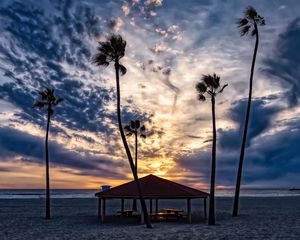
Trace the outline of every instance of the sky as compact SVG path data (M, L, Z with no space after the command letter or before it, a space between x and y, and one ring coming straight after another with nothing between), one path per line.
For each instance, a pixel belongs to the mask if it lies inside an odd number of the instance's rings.
M200 189L209 187L212 131L210 101L198 102L195 86L203 74L217 73L228 86L216 100L217 130L217 188L230 188L234 186L239 155L248 89L250 69L255 39L250 36L241 37L236 25L236 19L242 16L248 5L253 5L266 21L266 26L259 27L260 39L254 79L253 101L242 183L245 188L282 188L299 187L300 177L300 123L299 119L300 79L300 0L273 1L169 0L46 0L34 1L2 0L0 6L0 188L45 188L44 142L46 123L46 111L32 108L40 90L47 86L55 87L56 95L65 99L56 109L51 122L49 147L51 188L97 189L104 184L114 186L133 179L118 131L116 112L115 74L113 66L102 68L93 65L91 61L96 52L98 41L105 41L111 33L120 34L127 41L126 54L121 61L127 69L127 74L121 77L122 120L125 125L131 120L140 119L147 127L147 138L139 141L139 176L154 174ZM134 138L128 137L129 146L134 147Z

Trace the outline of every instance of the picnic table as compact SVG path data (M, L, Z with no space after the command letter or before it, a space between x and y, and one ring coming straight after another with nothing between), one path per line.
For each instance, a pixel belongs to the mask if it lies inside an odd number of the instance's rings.
M116 213L121 214L119 216L125 217L129 217L133 216L133 212L135 211L128 209L126 210L119 211Z
M177 220L183 217L183 214L182 214L184 211L180 209L174 208L165 208L161 211L163 212L159 212L151 215L153 216L155 220L170 220L172 219Z
M167 213L179 214L180 213L185 211L180 209L174 208L164 208L163 211Z

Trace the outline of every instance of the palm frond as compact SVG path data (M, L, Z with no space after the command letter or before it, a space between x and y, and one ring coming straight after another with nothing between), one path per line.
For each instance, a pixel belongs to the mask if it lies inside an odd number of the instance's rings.
M214 89L216 89L220 87L220 78L215 72L212 77L212 85Z
M242 27L240 31L241 36L243 36L247 34L248 34L249 31L251 27L250 25L245 25L247 26Z
M110 62L120 60L125 55L126 41L122 39L121 35L117 35L113 34L114 35L109 36L107 40L108 41L100 42L99 41L97 49L97 53L92 60L92 62L98 66L108 66ZM123 76L126 72L126 68L121 68L123 69L120 69Z
M144 125L143 126L142 125L140 129L142 132L146 131L146 129Z
M203 83L204 83L207 88L208 88L209 84L210 86L211 79L211 75L202 75L201 79Z
M198 96L198 100L203 101L207 100L206 99L206 98L203 94L199 94Z
M139 136L145 139L146 137L146 135L144 134L142 134Z
M206 84L204 82L200 82L196 84L196 89L199 94L202 94L206 92L207 88Z
M47 98L47 93L44 91L39 91L38 93L41 97L42 100L46 100Z
M246 19L247 18L250 20L255 20L255 19L257 16L257 12L255 8L251 6L248 6L245 12Z
M126 67L122 66L124 65L119 64L119 68L122 75L125 75L127 71Z
M53 114L53 110L51 107L51 106L55 106L59 104L59 103L63 101L63 98L56 98L54 94L54 88L50 88L48 87L43 90L44 91L39 91L38 93L40 96L40 100L37 100L34 105L33 107L38 108L42 108L46 106L50 107L48 110L51 116Z
M222 93L224 89L229 85L227 84L225 84L221 89L221 91L220 89L218 93Z
M127 125L124 127L124 130L127 132L132 132L132 130L131 126Z
M209 75L204 75L202 76L202 80L205 84L207 87L208 88L212 90L212 89L216 89L220 87L219 86L220 77L218 76L214 73L213 75L207 74Z
M106 67L110 64L109 63L107 60L107 56L102 53L97 53L99 54L96 54L92 60L92 62L98 66L102 66Z
M259 15L257 17L257 21L256 21L258 25L263 26L265 25L265 21L264 17L263 17Z
M251 36L255 36L257 33L256 29L253 29L251 32Z
M54 106L58 105L60 102L64 101L64 99L62 98L57 98L59 99L55 99L53 105Z
M140 128L140 121L139 120L135 120L135 127L136 129Z
M131 119L130 124L131 129L136 129L135 123L136 122L132 120Z
M100 53L106 56L107 57L113 54L113 50L109 41L109 40L105 42L99 42L98 44L98 48L97 46L98 53Z
M245 18L239 18L239 20L238 18L236 22L238 26L238 27L242 27L248 24L249 21Z
M125 54L126 42L120 35L116 35L114 34L110 36L109 41L114 52L116 57L119 59L123 57Z
M42 108L47 105L47 102L42 101L38 101L34 103L33 107L36 108Z

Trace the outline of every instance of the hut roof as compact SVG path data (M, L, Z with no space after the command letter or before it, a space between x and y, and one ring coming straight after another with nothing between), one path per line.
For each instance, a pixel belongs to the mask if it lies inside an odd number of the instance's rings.
M179 184L175 182L150 174L146 176L139 179L142 188L143 194L145 198L162 199L189 198L206 198L210 195L205 192ZM133 180L129 182L115 187L109 190L96 193L95 196L102 198L138 198L138 193L136 184Z

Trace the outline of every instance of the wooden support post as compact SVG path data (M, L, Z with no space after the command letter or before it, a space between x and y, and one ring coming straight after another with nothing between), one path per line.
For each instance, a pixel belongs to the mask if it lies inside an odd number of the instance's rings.
M144 214L142 210L141 211L141 224L144 224Z
M103 224L105 217L106 203L106 199L104 198L101 200L103 201L101 215L101 220Z
M122 197L121 202L121 211L123 215L124 209L124 199Z
M207 219L207 198L204 198L204 219Z
M150 199L150 214L152 214L152 199Z
M99 220L101 217L101 199L99 196L98 201L98 213L97 211L98 215L97 213Z
M188 222L191 223L192 222L191 211L191 199L187 199L187 206L188 218Z
M157 215L158 213L158 199L156 199L156 208L155 211Z

